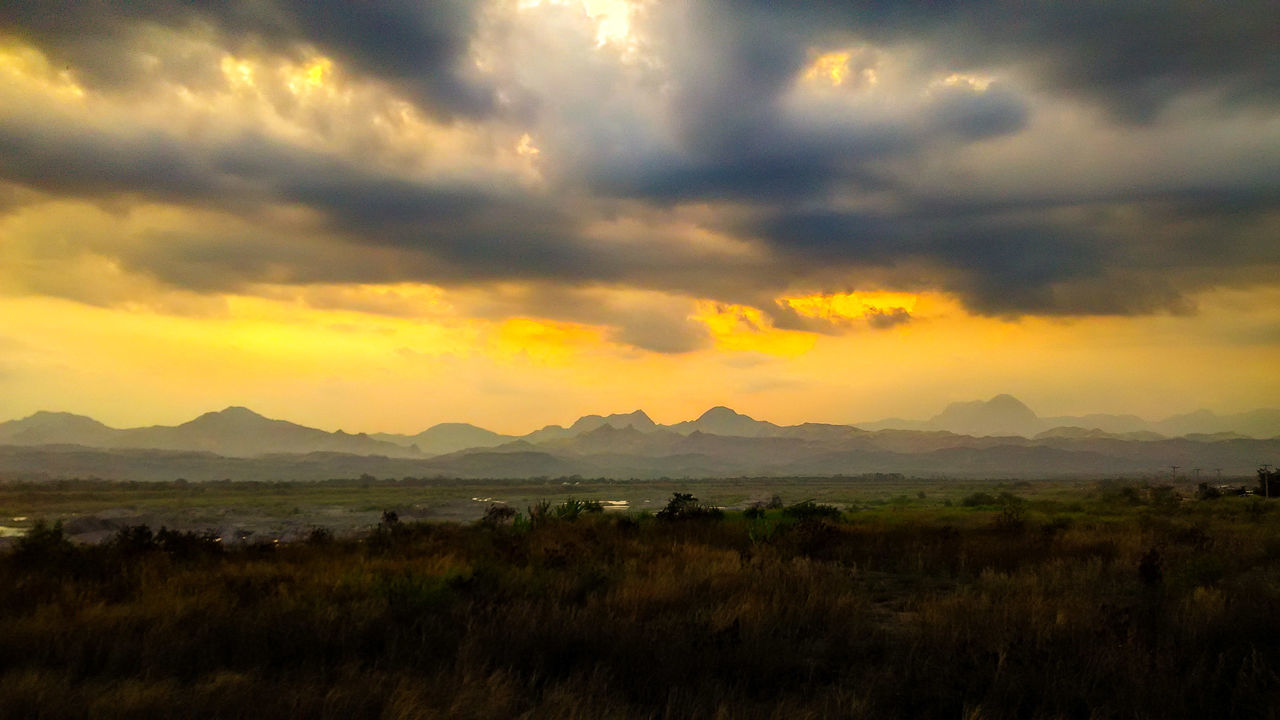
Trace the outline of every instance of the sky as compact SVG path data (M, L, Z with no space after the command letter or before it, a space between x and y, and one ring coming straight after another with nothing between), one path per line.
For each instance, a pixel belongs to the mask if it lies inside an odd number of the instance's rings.
M0 420L51 409L87 414L115 426L176 423L231 404L328 430L415 432L438 422L465 421L507 433L642 407L659 423L688 419L717 404L779 423L931 417L949 402L1012 393L1043 415L1122 411L1157 418L1202 407L1225 413L1280 404L1280 5L1273 2L767 2L760 0L382 0L229 0L225 2L9 0L0 5Z

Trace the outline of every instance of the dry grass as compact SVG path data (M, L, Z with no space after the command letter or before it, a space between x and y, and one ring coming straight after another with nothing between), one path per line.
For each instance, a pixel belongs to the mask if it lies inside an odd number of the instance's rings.
M1097 495L1067 519L1033 507L1014 524L997 509L913 511L910 522L890 511L805 520L779 512L677 521L594 514L501 525L388 525L359 540L224 551L214 543L142 542L76 549L46 530L0 560L0 717L87 718L208 717L477 718L1132 717L1275 717L1280 685L1280 512L1230 499L1172 505Z

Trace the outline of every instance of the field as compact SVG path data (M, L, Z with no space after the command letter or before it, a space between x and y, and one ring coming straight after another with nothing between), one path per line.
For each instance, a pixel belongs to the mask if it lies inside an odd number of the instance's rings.
M420 717L719 718L846 717L1069 718L1276 717L1280 678L1280 502L1253 497L1196 498L1195 487L1134 482L951 484L886 476L856 479L616 483L574 479L512 483L351 481L287 486L240 484L130 486L93 483L0 486L0 512L27 525L0 561L0 717ZM114 512L141 516L303 518L310 530L283 544L267 533L229 541L197 528L179 533L129 525L97 545L70 544L60 529L34 519L79 518ZM320 509L347 524L341 533L319 530ZM629 509L605 512L592 500L627 500ZM489 497L508 501L511 511L491 510ZM469 522L417 521L451 514Z
M692 491L706 503L737 510L778 495L792 502L808 499L841 507L942 509L976 490L1008 489L1030 499L1074 498L1092 486L1090 482L1007 481L1002 483L905 478L897 475L873 475L844 478L753 478L682 480L612 480L573 478L498 480L376 479L371 477L320 482L111 482L91 480L0 482L0 538L19 536L37 520L64 521L67 535L85 542L101 542L123 526L140 524L191 531L225 533L228 541L249 531L257 538L299 539L318 526L342 536L376 527L384 511L391 510L404 520L467 522L479 519L489 505L497 501L522 510L542 499L558 503L569 497L603 502L611 511L657 512L675 491ZM1194 484L1184 483L1178 490L1185 495L1194 493Z

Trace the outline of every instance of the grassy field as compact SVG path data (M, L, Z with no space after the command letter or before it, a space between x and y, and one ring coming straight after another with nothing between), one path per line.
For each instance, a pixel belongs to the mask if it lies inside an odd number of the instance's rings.
M504 503L521 510L544 498L557 503L568 497L614 502L616 509L637 512L659 510L674 491L690 490L709 504L736 509L779 495L790 502L808 499L844 507L940 510L977 490L1008 490L1030 499L1069 499L1083 497L1097 483L1082 481L1027 481L983 482L907 478L891 475L842 478L751 478L688 480L597 480L576 478L536 479L519 481L408 479L354 479L319 482L220 482L198 483L164 482L117 482L80 480L0 484L0 534L20 535L37 520L70 522L87 517L105 517L119 524L132 522L188 530L213 530L238 523L258 527L264 534L306 531L317 525L344 534L376 526L383 511L392 510L407 520L470 521L478 519L492 502ZM1178 489L1184 495L1194 494L1194 484L1184 483Z
M328 507L360 502L385 509L431 503L487 496L529 500L470 523L386 521L347 539L319 531L296 543L255 542L232 548L210 535L127 528L100 546L71 545L55 527L37 524L0 559L0 717L670 718L841 717L1073 718L1276 717L1280 679L1280 502L1240 497L1196 499L1193 490L1124 482L948 485L882 477L855 488L847 481L722 481L628 486L637 500L659 493L655 511L603 512L581 498L616 499L617 484L563 481L418 487L392 483L142 488L136 496L123 486L5 487L0 494L2 512L52 517L88 509L171 502L174 491L211 506ZM673 492L690 492L699 499L672 503Z

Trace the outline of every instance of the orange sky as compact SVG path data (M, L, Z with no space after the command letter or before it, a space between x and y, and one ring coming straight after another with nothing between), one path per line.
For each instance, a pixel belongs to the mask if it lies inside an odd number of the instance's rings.
M1225 413L1280 404L1280 171L1280 126L1265 94L1220 94L1227 85L1248 90L1256 75L1224 61L1221 78L1189 74L1179 83L1124 77L1150 91L1138 108L1131 88L1044 66L1039 48L1046 41L1079 63L1103 62L1091 36L1036 38L1030 21L965 55L924 15L882 28L863 18L723 9L675 2L484 2L441 20L430 5L387 19L405 30L401 49L350 19L275 1L288 27L195 6L172 17L123 16L89 5L64 19L18 13L0 25L0 421L50 409L87 414L115 426L174 423L232 404L327 430L415 432L440 421L462 421L516 433L590 414L646 409L657 422L684 421L720 403L779 424L930 417L949 402L1013 393L1042 415L1117 412L1157 418L1202 407ZM428 31L457 35L439 50ZM958 23L944 32L984 32ZM1183 32L1172 12L1167 32Z
M1274 402L1278 388L1276 349L1250 340L1273 319L1280 294L1220 293L1203 299L1200 313L1182 317L1004 321L971 317L945 298L926 295L915 300L918 320L886 331L855 327L832 335L754 326L728 309L703 306L693 316L713 332L713 347L675 355L643 351L610 341L608 328L530 318L483 320L445 312L429 319L316 308L298 302L231 296L215 314L181 315L140 308L104 308L51 298L9 298L0 303L0 335L5 363L0 369L5 415L16 418L41 409L63 409L90 415L116 426L182 422L207 410L234 404L328 430L415 432L439 421L466 421L513 434L549 424L567 424L580 415L645 409L660 423L688 419L719 403L779 423L866 421L892 415L920 418L934 414L947 402L1012 392L1043 415L1131 411L1155 418L1204 406L1220 411L1244 410ZM365 292L413 294L415 287L370 287Z

